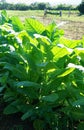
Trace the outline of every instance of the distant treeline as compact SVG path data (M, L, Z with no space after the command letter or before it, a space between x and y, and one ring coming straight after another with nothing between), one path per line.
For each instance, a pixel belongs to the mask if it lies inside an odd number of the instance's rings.
M44 2L40 3L36 2L29 5L23 4L21 3L17 4L13 4L5 2L1 3L0 4L0 10L6 9L7 10L44 10L45 8L49 10L67 10L72 9L70 10L75 10L78 8L76 7L71 6L73 5L69 5L61 4L56 6L52 6L48 3L42 3Z

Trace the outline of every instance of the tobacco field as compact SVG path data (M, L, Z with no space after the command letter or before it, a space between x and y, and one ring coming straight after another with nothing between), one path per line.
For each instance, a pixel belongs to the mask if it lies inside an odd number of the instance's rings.
M0 109L3 108L0 112L0 123L2 120L2 118L5 114L7 118L7 116L18 115L22 122L27 122L27 128L23 128L26 126L20 124L20 127L16 126L15 128L13 123L11 128L3 128L5 129L0 128L2 130L84 130L84 38L77 40L71 40L64 37L64 31L58 28L55 22L50 23L50 24L45 26L40 22L34 18L26 18L24 22L21 22L19 18L15 16L8 17L6 11L2 11L0 17ZM30 129L28 128L31 123L32 128Z

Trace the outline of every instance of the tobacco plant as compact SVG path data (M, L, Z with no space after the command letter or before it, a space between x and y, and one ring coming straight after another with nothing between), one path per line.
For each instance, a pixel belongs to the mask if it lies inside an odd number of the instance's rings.
M6 106L3 112L5 114L21 113L21 119L24 120L30 119L31 122L33 122L33 126L35 130L57 130L55 129L62 130L83 130L84 126L84 39L80 40L74 40L66 39L63 35L63 31L58 29L56 24L54 22L46 26L41 23L35 19L27 18L23 24L18 17L14 17L8 18L6 11L2 11L0 18L0 94L6 104Z

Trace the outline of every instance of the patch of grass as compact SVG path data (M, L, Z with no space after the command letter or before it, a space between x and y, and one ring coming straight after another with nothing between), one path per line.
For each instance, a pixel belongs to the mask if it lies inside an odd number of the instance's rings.
M59 15L55 15L47 14L46 20L47 19L48 19L52 20L50 19L55 20L66 20L75 21L79 21L83 22L84 20L84 15L79 16L78 13L78 11L71 11L71 14L69 18L68 15L68 11L62 11L62 15L63 14L61 18ZM35 10L21 11L14 11L10 10L12 11L8 10L7 12L9 16L15 16L13 15L18 16L23 20L26 18L33 16L40 19L43 18L44 14L44 11L39 10Z

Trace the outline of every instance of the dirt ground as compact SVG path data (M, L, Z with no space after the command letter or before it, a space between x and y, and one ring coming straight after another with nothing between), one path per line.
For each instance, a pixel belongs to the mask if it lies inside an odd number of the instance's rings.
M64 30L64 36L67 38L77 40L82 39L84 35L84 22L81 22L77 21L79 22L74 21L62 20L57 20L59 19L55 20L55 21L58 26L60 24L62 24L59 26L59 28L63 30ZM47 24L51 23L52 19L50 18L46 18L44 19L40 19L42 23L43 22L45 25L49 25ZM60 23L65 23L63 24Z
M76 40L81 39L83 38L84 34L84 22L78 22L74 21L76 22L72 21L67 21L66 24L65 24L62 26L59 27L64 30L65 34L65 37Z

